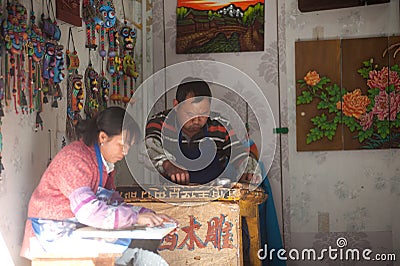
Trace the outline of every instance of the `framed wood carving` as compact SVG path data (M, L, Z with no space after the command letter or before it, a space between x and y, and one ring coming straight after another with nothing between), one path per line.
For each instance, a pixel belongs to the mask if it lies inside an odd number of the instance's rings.
M211 53L240 52L251 51L264 51L264 23L265 19L264 12L264 0L252 0L246 1L238 0L234 1L228 0L213 1L201 0L196 1L184 0L177 0L177 27L176 54Z
M80 0L56 0L56 15L57 19L61 20L73 25L78 26L82 26L82 19L80 16Z
M326 10L336 9L343 8L360 6L387 3L391 1L389 0L343 0L339 1L323 0L298 0L298 7L301 12L308 12Z
M400 36L391 36L389 37L378 37L334 40L300 41L295 43L296 61L296 117L297 151L377 149L400 148Z

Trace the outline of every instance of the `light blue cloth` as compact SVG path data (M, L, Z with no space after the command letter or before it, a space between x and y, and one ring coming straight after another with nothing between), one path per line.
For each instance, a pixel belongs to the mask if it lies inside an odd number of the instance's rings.
M273 198L272 190L266 173L265 168L262 162L260 162L261 171L264 178L260 186L261 186L268 195L267 200L263 203L259 205L260 226L261 244L261 248L264 249L264 245L267 244L268 256L265 260L262 261L262 265L279 266L286 265L286 261L280 260L277 257L277 250L283 249L283 245L277 216ZM270 249L275 249L272 260L269 260ZM263 251L262 255L265 253Z

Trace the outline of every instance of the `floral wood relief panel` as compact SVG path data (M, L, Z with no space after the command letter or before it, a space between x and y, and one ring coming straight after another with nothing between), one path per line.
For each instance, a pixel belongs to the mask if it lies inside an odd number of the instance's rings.
M297 146L297 151L372 149L400 148L400 81L399 54L400 50L396 50L400 45L400 37L378 37L376 38L350 39L326 41L296 42L296 68L297 92L296 96ZM320 64L335 65L334 70L330 70ZM338 44L339 50L332 50L332 42ZM321 51L328 52L321 55Z
M330 109L336 108L336 101L340 101L340 96L328 95L326 91L323 92L318 88L327 87L333 84L329 80L340 81L340 40L326 40L322 41L310 41L296 42L295 47L296 65L296 80L302 80L302 82L297 84L296 94L297 98L296 119L297 145L297 151L335 150L342 149L341 127L337 127L327 131L327 137L320 138L321 131L314 125L317 123L316 119L325 119L328 121L335 119L336 115L318 107L325 106L329 104L321 98L336 97L330 105ZM326 77L319 78L318 73L327 75L329 72L330 80ZM331 93L340 90L337 86L330 89Z

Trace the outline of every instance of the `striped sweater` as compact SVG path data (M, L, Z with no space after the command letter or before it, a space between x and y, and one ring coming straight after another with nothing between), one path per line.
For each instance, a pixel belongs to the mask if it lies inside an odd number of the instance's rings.
M231 127L229 122L217 113L211 112L210 116L205 124L206 130L201 130L190 139L182 133L181 146L183 148L188 146L198 148L200 143L207 137L216 143L216 155L221 164L225 166L228 161L238 169L244 169L244 173L258 173L257 161L254 155L248 152L239 140ZM176 161L176 148L178 147L179 135L179 122L177 121L176 112L171 109L155 115L148 121L146 127L145 142L148 154L153 164L160 173L164 175L165 171L162 166L163 162L167 160Z

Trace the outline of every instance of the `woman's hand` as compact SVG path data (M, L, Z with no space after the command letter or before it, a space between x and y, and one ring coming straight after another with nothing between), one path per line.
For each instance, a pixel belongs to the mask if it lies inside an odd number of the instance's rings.
M145 225L150 227L159 226L166 222L176 223L178 226L178 222L174 219L164 214L159 214L152 212L143 212L145 213L140 213L138 216L137 224L141 225Z

